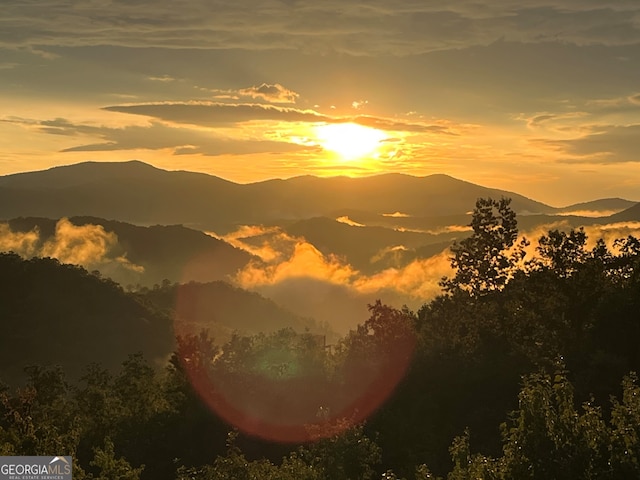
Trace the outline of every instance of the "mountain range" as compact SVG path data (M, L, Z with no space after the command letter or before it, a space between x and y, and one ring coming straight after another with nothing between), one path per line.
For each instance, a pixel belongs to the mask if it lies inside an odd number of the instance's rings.
M619 199L606 199L559 208L553 207L512 192L484 187L440 174L420 177L392 173L360 178L337 177L327 178L304 176L284 180L276 179L247 184L237 184L208 174L180 171L165 171L139 161L123 162L88 162L39 171L0 176L0 218L33 217L93 216L141 225L161 225L182 224L204 230L229 231L242 224L265 224L299 220L322 216L334 218L359 212L365 216L373 217L386 226L415 222L422 227L439 225L448 216L460 217L469 213L478 197L512 197L512 208L521 215L530 214L559 215L574 211L623 209L633 206L635 202Z
M65 263L77 263L136 291L158 285L226 280L235 286L202 287L202 295L212 295L216 306L240 313L243 302L256 303L231 288L242 287L259 293L292 312L298 319L274 311L273 320L265 320L262 325L310 326L309 318L342 332L367 319L366 305L380 299L398 306L406 304L415 309L439 291L438 281L449 272L446 247L470 234L470 214L478 197L511 197L519 228L532 240L550 228L593 227L596 235L601 225L640 221L640 203L616 198L603 199L557 208L508 191L487 188L444 175L417 176L386 174L363 178L305 176L242 185L202 173L162 170L138 161L116 163L86 163L0 177L0 251L14 251L24 258L52 256ZM230 316L222 331L245 327L241 321Z

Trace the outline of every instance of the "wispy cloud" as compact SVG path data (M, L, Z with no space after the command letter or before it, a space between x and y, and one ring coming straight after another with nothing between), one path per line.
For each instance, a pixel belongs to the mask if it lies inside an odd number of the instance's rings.
M349 312L357 305L364 305L378 298L400 306L404 303L415 307L440 292L438 283L442 277L451 273L448 251L427 259L419 259L399 268L388 268L371 275L364 274L355 268L345 259L331 254L324 254L303 238L290 236L276 228L252 227L246 226L222 238L261 257L263 262L253 262L236 274L235 281L241 287L258 291L288 305L299 313L318 316L336 326L325 306L333 303L342 305ZM378 256L391 255L405 251L405 247L397 244L379 252ZM358 317L352 319L352 325L364 319ZM301 298L298 289L304 289L306 293Z
M247 288L254 288L258 286L276 284L292 278L309 278L322 280L337 284L346 284L357 273L350 265L342 263L336 256L325 256L313 245L304 241L299 241L295 245L291 256L283 261L264 266L251 264L241 271L236 278L239 284Z
M165 74L166 75L158 76L151 76L147 78L152 81L163 82L174 82L177 80L173 77Z
M384 270L371 276L361 276L354 281L354 288L363 293L369 293L389 291L394 291L413 299L424 302L442 292L438 282L445 276L449 276L453 273L449 263L450 252L445 251L441 254L425 259L415 260L401 268L392 268Z
M225 89L198 87L200 91L209 93L217 100L239 100L244 97L254 100L261 100L268 103L279 104L294 104L300 96L300 94L277 83L271 84L264 83L245 88L233 89Z
M116 233L106 231L102 226L89 224L80 226L75 225L65 218L61 218L56 224L54 235L49 238L43 238L37 229L26 232L13 232L8 223L0 223L0 251L12 251L26 258L30 258L35 256L57 258L60 262L80 265L89 270L98 269L106 275L113 275L120 276L124 273L133 278L130 274L138 274L143 272L143 267L130 262L120 250Z
M145 149L150 150L169 149L176 155L199 154L207 156L229 155L244 155L258 153L279 153L292 152L313 149L309 146L285 141L278 141L257 137L222 136L211 131L185 126L169 125L153 120L147 126L131 125L118 128L85 124L76 124L62 118L41 121L15 118L3 120L48 134L88 140L99 139L98 143L85 143L63 149L62 152L91 152Z
M302 109L255 103L230 103L195 101L193 102L169 102L142 104L120 105L103 107L108 111L141 115L171 122L209 127L223 125L229 126L254 121L302 122L307 123L353 123L383 130L448 134L453 135L457 134L450 124L408 122L401 120L366 115L348 116L336 116L323 114L311 109Z
M631 125L601 125L588 127L588 133L572 139L556 140L536 140L541 144L554 149L562 154L560 161L570 163L587 163L604 164L626 162L640 162L640 150L638 140L640 136L640 123Z
M104 110L152 117L172 122L204 126L223 125L229 125L256 120L269 120L295 122L322 122L331 118L311 110L304 110L287 107L281 107L272 105L243 103L237 104L198 101L183 103L170 102L126 105L121 105L104 107Z
M365 225L352 220L347 216L343 216L336 218L336 221L342 223L352 226L357 227L364 227Z
M27 232L13 232L7 223L0 223L0 251L5 252L13 252L27 258L35 256L38 250L38 246L40 239L39 231L35 230Z
M640 7L634 2L617 1L601 2L570 0L527 0L515 4L499 1L480 4L471 0L455 0L444 5L427 2L398 3L385 0L365 3L328 1L321 4L307 0L300 0L293 3L266 3L252 0L238 4L212 4L203 0L176 3L167 1L125 3L73 1L73 9L63 0L39 2L11 0L3 4L5 18L10 19L3 26L0 45L15 47L56 45L79 46L113 44L131 47L270 49L290 49L316 53L337 52L363 55L368 54L395 53L403 55L450 48L459 48L475 44L486 44L499 38L532 42L553 40L578 44L596 44L612 45L636 43L640 37L638 26L634 19Z
M3 67L0 97L4 115L30 116L44 122L62 116L76 127L43 124L20 131L17 125L0 133L0 171L10 173L84 160L123 160L137 157L163 168L190 168L243 182L308 173L361 175L382 171L399 171L420 175L442 172L470 181L516 191L550 203L585 200L584 175L578 175L575 164L589 164L595 171L587 189L595 195L637 196L637 185L621 184L637 177L640 167L630 134L613 131L638 124L640 60L640 4L631 0L524 0L519 2L458 0L448 2L324 1L213 3L202 0L151 1L9 0L2 2L0 46ZM294 141L310 124L351 122L387 131L384 155L346 163L322 150L322 145ZM592 130L598 126L609 126L607 133Z
M558 213L558 215L563 216L575 216L596 218L599 217L606 217L614 214L619 212L621 210L587 210L582 209L578 210L574 210L566 211Z
M245 250L253 255L257 256L265 262L270 263L281 261L292 253L295 245L299 240L286 234L278 227L268 227L252 225L243 225L236 230L225 235L219 236L213 233L208 233L223 240L237 248Z
M247 96L256 99L260 99L274 103L295 103L300 95L292 90L288 89L277 83L272 85L264 83L260 85L238 90L238 93L243 96Z

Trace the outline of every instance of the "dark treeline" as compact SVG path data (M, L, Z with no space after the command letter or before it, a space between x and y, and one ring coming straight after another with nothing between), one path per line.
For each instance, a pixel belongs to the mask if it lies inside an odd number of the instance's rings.
M478 200L472 220L473 235L452 246L453 277L442 281L442 294L415 312L371 304L369 320L330 347L314 335L286 329L269 334L235 335L220 344L206 332L180 330L176 348L164 370L154 369L141 354L131 355L115 373L96 364L88 365L78 382L68 383L61 368L28 367L26 385L0 390L0 455L73 454L75 478L170 479L346 479L391 478L505 479L640 478L640 390L635 373L640 367L640 240L630 236L616 241L612 248L599 239L589 248L584 230L549 231L532 246L518 235L517 222L508 200ZM248 411L256 418L274 419L274 424L242 423ZM242 426L238 434L231 423Z
M109 369L117 369L129 353L141 351L152 362L160 361L164 363L175 346L171 325L171 318L145 299L125 294L121 286L95 271L91 273L78 266L61 263L51 258L34 258L26 260L13 253L0 253L0 319L2 330L0 337L0 379L14 385L24 378L22 370L27 363L47 365L62 365L70 378L77 380L86 364L96 361Z

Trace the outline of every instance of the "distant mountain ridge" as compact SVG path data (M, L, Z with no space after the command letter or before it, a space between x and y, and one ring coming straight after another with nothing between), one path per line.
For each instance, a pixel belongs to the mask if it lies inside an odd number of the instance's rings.
M88 162L41 171L0 176L0 218L35 216L54 218L65 216L94 216L140 224L193 224L210 227L267 221L280 218L303 219L349 208L371 211L379 214L397 211L412 215L436 215L459 214L469 211L478 196L511 196L516 211L551 212L553 208L514 193L483 187L442 175L415 177L399 174L387 174L362 178L333 177L323 178L306 176L283 180L270 180L249 184L237 184L207 174L159 169L139 161L123 162Z
M419 217L434 217L464 215L470 211L479 197L511 197L513 209L520 214L557 214L574 210L591 210L615 206L615 211L628 207L634 202L620 199L608 199L560 208L556 208L512 192L485 187L441 174L418 177L396 173L391 173L359 178L339 177L322 178L306 175L283 180L276 179L247 184L238 184L204 173L162 170L137 160L123 162L87 162L40 171L0 176L0 218L33 217L94 216L142 225L163 224L183 224L202 229L232 230L238 224L267 223L282 220L298 220L322 216L331 217L336 211L357 210L379 215L397 213Z
M599 216L608 216L607 212L613 212L617 213L636 205L638 202L628 200L619 198L606 198L574 204L558 209L558 213L565 214L577 214L589 212L596 213L600 213L605 212L605 214Z
M609 219L613 222L640 222L640 202L630 207L625 210L610 216Z

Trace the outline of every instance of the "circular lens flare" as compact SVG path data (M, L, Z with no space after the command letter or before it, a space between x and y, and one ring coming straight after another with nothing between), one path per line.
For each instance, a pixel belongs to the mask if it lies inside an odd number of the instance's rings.
M299 443L330 436L363 421L382 405L403 377L410 362L415 344L414 332L392 315L381 323L385 331L355 335L346 339L347 348L333 350L321 335L295 333L291 328L271 333L248 336L233 335L222 346L217 346L202 331L216 331L216 301L207 297L206 288L199 288L196 283L178 286L175 312L174 327L178 343L178 357L194 389L207 405L226 422L247 434L276 442Z

